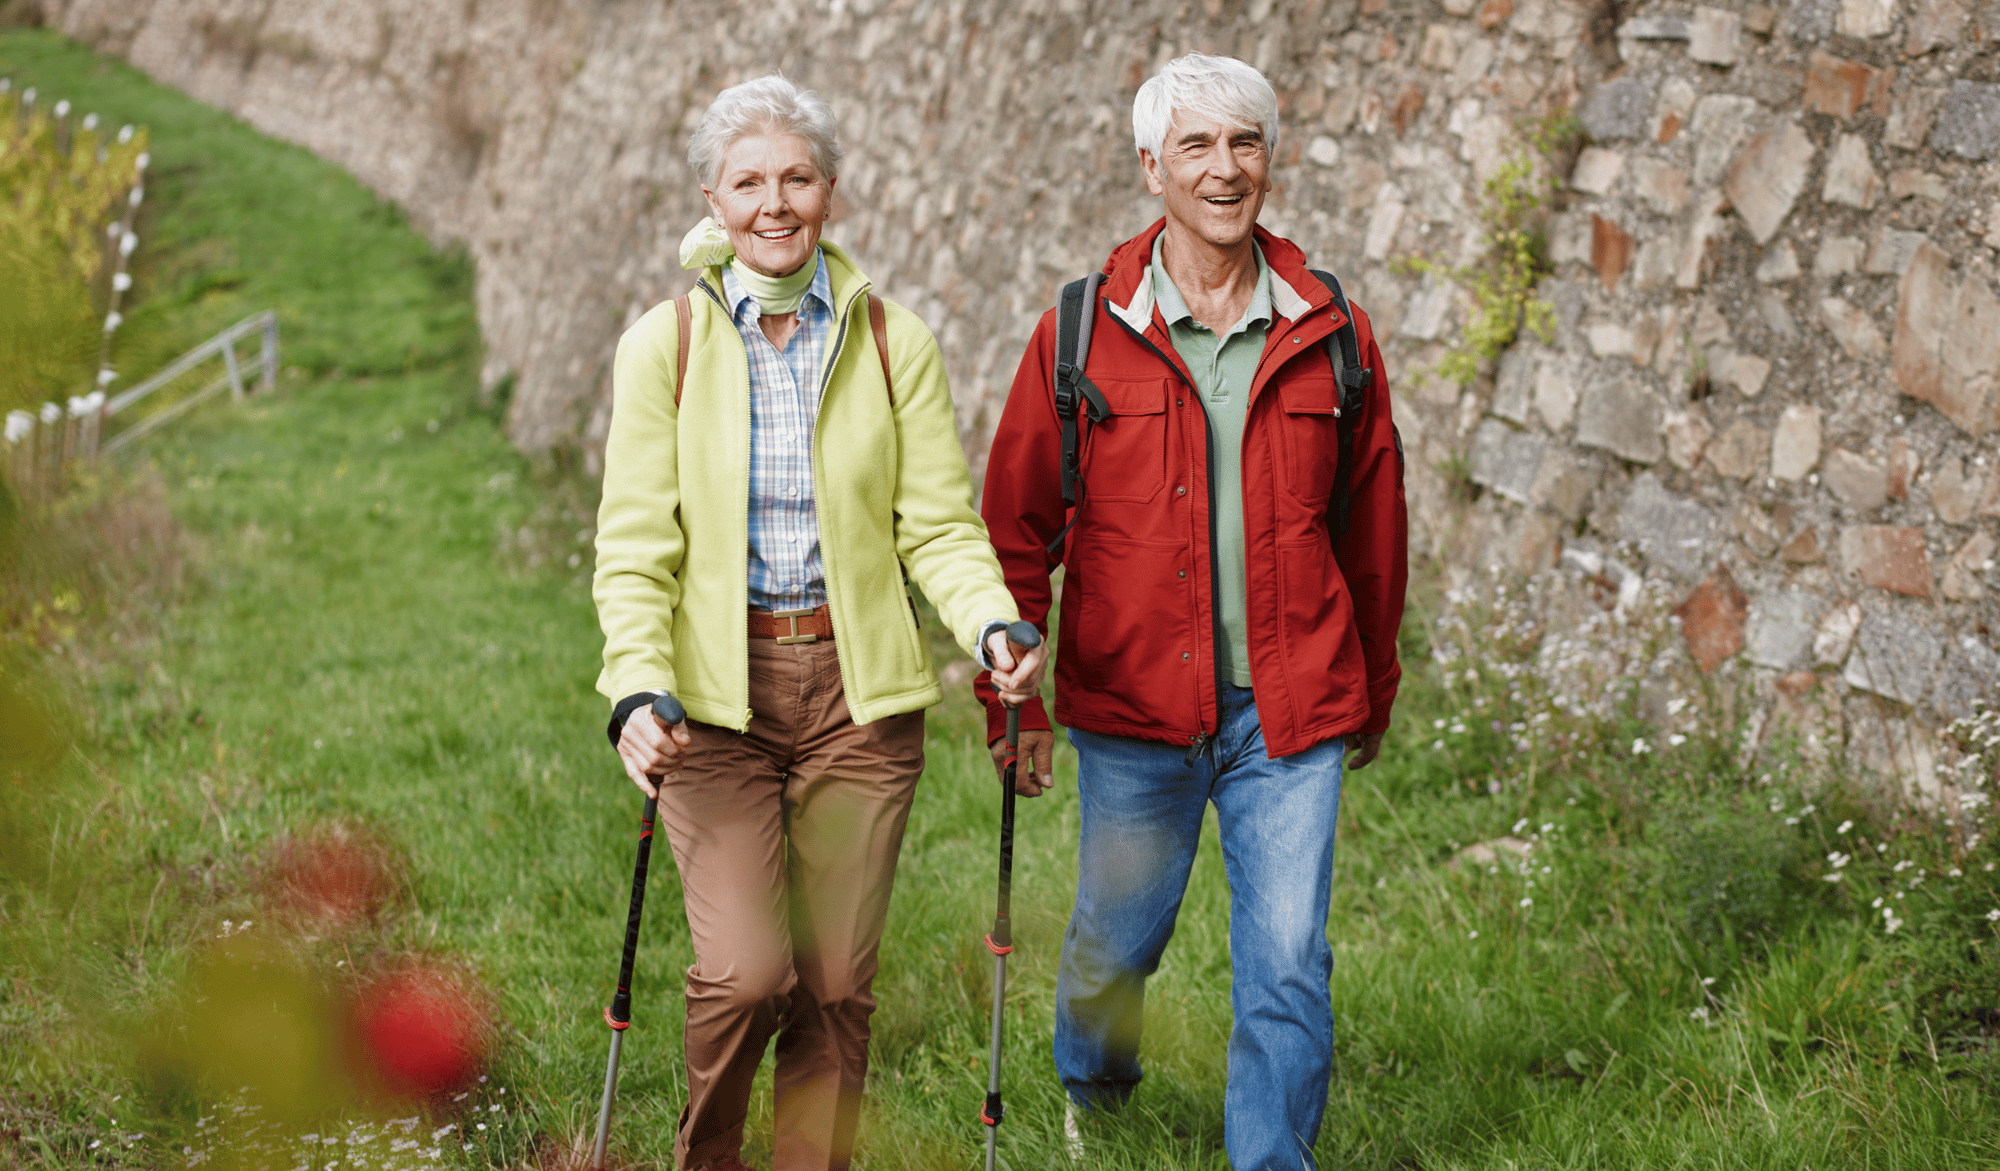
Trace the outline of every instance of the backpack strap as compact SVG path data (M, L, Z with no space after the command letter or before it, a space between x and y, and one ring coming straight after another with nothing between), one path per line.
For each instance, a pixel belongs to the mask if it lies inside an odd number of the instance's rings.
M1059 303L1053 392L1061 434L1062 498L1066 506L1074 507L1079 502L1080 458L1077 418L1079 408L1087 403L1086 416L1093 424L1109 417L1109 406L1102 393L1085 375L1098 291L1105 276L1101 270L1064 286Z
M684 294L674 300L678 341L676 360L676 377L674 387L674 398L677 411L680 405L689 357L691 341L691 295Z
M1337 278L1327 271L1311 270L1313 276L1327 288L1345 322L1327 339L1326 349L1340 394L1340 406L1336 409L1338 454L1332 502L1331 535L1336 539L1349 529L1351 497L1351 474L1355 437L1373 378L1373 369L1362 366L1358 346L1358 336L1351 309Z
M894 407L894 394L889 357L885 307L881 298L870 292L868 296L868 311L871 329L874 338L891 407Z

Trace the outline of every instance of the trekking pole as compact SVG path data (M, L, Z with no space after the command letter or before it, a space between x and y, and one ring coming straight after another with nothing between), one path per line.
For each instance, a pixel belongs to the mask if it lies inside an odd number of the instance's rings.
M984 939L994 958L993 995L992 999L989 1085L981 1118L987 1129L985 1171L995 1171L997 1152L997 1129L1004 1117L1001 1088L1003 1021L1007 955L1012 951L1010 915L1011 877L1019 738L1019 708L1014 705L1006 705L1006 735L1002 774L1003 785L997 908L992 930ZM1007 627L1006 638L1018 657L1040 645L1042 638L1032 623L1016 622Z
M643 907L657 801L657 796L650 796L644 803L622 958L616 993L611 1003L604 1011L605 1023L613 1030L591 1164L593 1171L605 1169L610 1116L617 1083L624 1032L630 1025L631 987ZM664 693L653 702L652 711L663 724L671 728L685 721L685 708L672 696Z

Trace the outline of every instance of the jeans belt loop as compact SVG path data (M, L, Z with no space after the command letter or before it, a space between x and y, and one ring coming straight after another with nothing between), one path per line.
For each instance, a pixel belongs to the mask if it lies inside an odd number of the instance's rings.
M816 613L817 607L808 608L779 611L772 611L773 617L789 619L791 632L790 636L778 636L775 641L779 645L809 644L819 642L819 636L812 633L800 634L799 629L799 618L810 617Z

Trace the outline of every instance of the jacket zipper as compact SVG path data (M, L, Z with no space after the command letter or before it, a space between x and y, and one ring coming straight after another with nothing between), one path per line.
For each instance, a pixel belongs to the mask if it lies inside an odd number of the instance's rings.
M1210 565L1211 668L1212 680L1211 707L1219 727L1221 687L1220 656L1216 649L1225 635L1216 603L1216 586L1219 576L1216 548L1215 472L1213 458L1213 426L1198 389L1183 382L1186 393L1194 399L1204 424L1203 442L1206 486L1208 491L1207 554ZM1197 715L1197 731L1183 762L1190 768L1212 743L1212 733L1205 720ZM1116 314L1108 314L1130 334L1147 347L1167 366L1177 381L1181 380L1178 368L1152 341Z

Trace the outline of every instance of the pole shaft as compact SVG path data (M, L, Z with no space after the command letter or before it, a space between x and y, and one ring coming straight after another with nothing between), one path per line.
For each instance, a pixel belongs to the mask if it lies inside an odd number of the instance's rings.
M610 1050L594 1142L591 1166L594 1171L603 1171L606 1165L609 1122L618 1077L623 1031L614 1031Z

